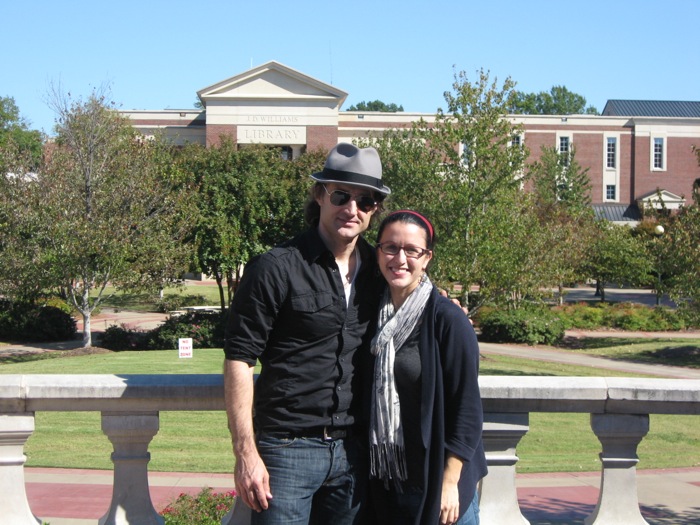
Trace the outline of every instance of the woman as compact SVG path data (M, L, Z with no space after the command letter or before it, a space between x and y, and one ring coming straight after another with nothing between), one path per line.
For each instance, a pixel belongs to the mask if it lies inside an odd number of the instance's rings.
M377 255L379 267L388 285L383 295L377 334L372 342L372 352L376 357L375 361L370 428L370 446L373 508L378 523L429 525L444 524L479 524L476 484L486 473L486 464L481 436L483 417L478 382L479 353L477 340L471 324L460 308L441 294L431 283L425 271L432 257L434 231L430 222L418 212L404 210L388 214L378 229Z

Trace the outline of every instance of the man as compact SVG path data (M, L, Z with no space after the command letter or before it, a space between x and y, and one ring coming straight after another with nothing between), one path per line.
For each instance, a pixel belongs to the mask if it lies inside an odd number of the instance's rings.
M361 524L360 510L368 478L366 436L363 431L361 375L370 371L368 346L376 323L379 279L373 248L361 237L391 190L382 184L382 169L377 150L340 143L329 153L323 171L312 175L316 182L304 213L311 229L249 262L231 305L225 348L225 397L236 462L234 474L238 497L253 510L252 524ZM252 370L259 358L262 369L254 387Z

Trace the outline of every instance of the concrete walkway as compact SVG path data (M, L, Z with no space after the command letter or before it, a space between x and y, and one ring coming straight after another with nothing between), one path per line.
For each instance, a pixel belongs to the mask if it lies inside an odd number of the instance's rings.
M25 472L28 498L33 513L51 525L94 525L108 510L112 493L112 472L67 469L27 468ZM600 473L519 474L516 480L517 492L522 513L532 525L563 524L581 524L596 506L600 482ZM650 525L700 525L700 467L687 469L639 470L637 479L639 500L642 514ZM182 493L195 495L204 487L210 487L216 492L233 491L233 476L228 474L179 473L151 473L149 476L151 498L157 511L161 511Z

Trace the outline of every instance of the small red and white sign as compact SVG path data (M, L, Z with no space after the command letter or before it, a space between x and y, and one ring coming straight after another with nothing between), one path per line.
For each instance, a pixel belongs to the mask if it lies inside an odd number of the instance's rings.
M179 358L193 358L193 342L192 338L179 338L178 343L179 341Z

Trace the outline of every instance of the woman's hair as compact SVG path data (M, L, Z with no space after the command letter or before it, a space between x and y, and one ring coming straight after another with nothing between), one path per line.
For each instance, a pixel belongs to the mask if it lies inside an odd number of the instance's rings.
M407 223L416 225L424 230L427 244L426 247L428 250L432 250L435 242L435 235L433 226L425 216L413 210L400 210L391 213L384 218L378 229L377 238L378 243L386 226L392 223L397 222Z
M320 218L320 207L317 200L323 198L325 194L323 183L318 182L310 187L308 196L304 206L304 217L306 224L313 227L318 226ZM373 225L384 211L383 202L386 196L378 192L372 192L372 196L377 203L377 207L370 220L370 226Z

